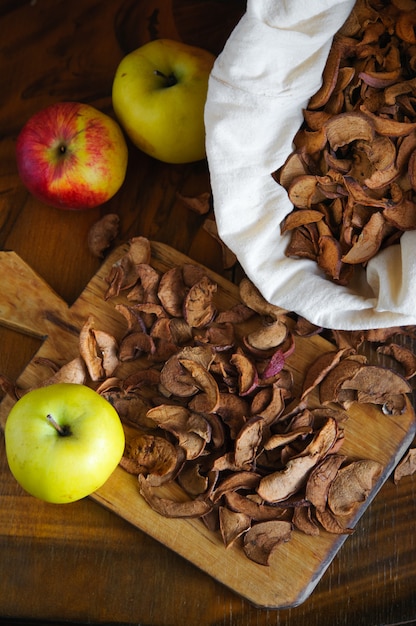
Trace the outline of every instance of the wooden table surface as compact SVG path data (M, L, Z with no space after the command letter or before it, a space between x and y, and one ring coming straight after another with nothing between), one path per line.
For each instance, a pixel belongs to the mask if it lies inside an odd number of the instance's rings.
M89 499L69 505L48 505L28 496L19 488L7 468L2 434L0 444L0 623L61 622L181 626L187 624L205 626L374 626L416 623L416 572L415 495L416 478L405 478L397 485L388 480L309 598L297 607L280 611L255 608L168 549ZM115 69L123 55L154 37L169 37L202 46L217 54L246 6L242 0L0 0L0 247L15 251L71 305L101 264L87 249L88 228L104 213L117 212L121 218L120 243L137 234L169 244L229 278L230 272L223 269L220 245L203 229L204 217L190 211L176 194L193 196L210 190L207 163L171 167L154 161L131 146L127 180L118 194L102 208L83 213L66 212L46 207L32 198L19 181L15 161L15 142L19 130L32 113L57 100L80 100L111 114L111 87ZM40 340L0 328L0 372L15 379L38 349Z

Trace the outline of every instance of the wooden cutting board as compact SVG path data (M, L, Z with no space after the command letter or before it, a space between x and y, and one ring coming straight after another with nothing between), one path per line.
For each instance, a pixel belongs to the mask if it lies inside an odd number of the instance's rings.
M136 478L118 467L105 485L90 497L170 548L257 606L275 608L296 606L308 597L347 537L330 534L322 531L318 537L309 537L295 530L291 541L280 546L274 554L270 566L261 566L249 560L237 545L226 549L218 535L208 530L200 520L167 519L152 511L139 494ZM125 322L114 308L115 300L105 302L103 295L107 288L106 277L112 264L126 252L128 245L115 250L106 260L75 303L69 308L45 282L13 252L0 252L0 271L2 278L2 288L0 298L0 323L24 333L45 339L36 356L50 359L62 364L78 354L78 332L89 315L95 316L97 327L121 337L125 329ZM368 405L355 405L345 426L345 442L342 451L351 458L369 458L379 461L385 469L367 500L350 521L350 526L354 526L392 471L412 441L415 433L415 414L409 402L406 413L397 417L386 417L378 408ZM293 372L295 385L299 388L305 372L316 357L331 346L320 336L306 339L297 338L295 352L287 363ZM153 266L163 271L174 265L193 261L166 245L152 242ZM206 270L218 282L218 305L227 308L238 300L238 288L221 277ZM18 383L27 389L50 374L32 359L19 379ZM7 397L0 403L0 426L4 426L12 401ZM170 493L176 492L176 486Z

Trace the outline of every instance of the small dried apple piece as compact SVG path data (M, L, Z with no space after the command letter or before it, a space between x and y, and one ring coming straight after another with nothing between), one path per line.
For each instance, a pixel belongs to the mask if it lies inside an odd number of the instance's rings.
M342 262L353 264L363 264L367 262L376 255L382 243L385 230L385 220L382 213L378 212L374 212L367 223L363 228L357 240L352 246L348 252L342 256Z
M249 394L257 387L258 381L258 373L255 364L248 356L241 352L235 352L230 359L230 363L236 368L238 375L238 383L239 395L244 396Z
M209 422L200 414L192 412L186 407L180 405L166 404L160 404L148 410L146 416L161 428L173 434L177 438L178 443L185 452L188 460L197 458L201 455L205 448L206 443L210 441L211 437L211 428Z
M292 526L290 522L277 520L279 521L271 521L261 522L254 525L244 534L244 551L247 557L253 561L262 565L268 565L273 551L280 545L290 540L292 533Z
M298 209L288 214L280 225L281 235L288 231L303 225L320 221L324 218L324 214L321 211L313 209Z
M219 509L219 515L220 531L224 545L227 548L233 544L236 540L239 537L249 529L251 525L251 518L244 513L236 512L231 510L226 507L220 506Z
M306 398L319 384L336 365L340 362L342 358L349 350L349 348L342 348L342 349L322 353L312 364L306 373L303 383L301 398L302 399Z
M183 317L192 328L200 328L205 326L212 321L216 313L216 309L213 303L213 297L217 290L217 284L207 276L203 276L198 282L192 285L185 297L184 304L184 310Z
M330 533L339 535L344 534L352 534L353 529L344 527L341 522L340 519L335 516L331 510L328 507L323 510L315 510L316 519L325 530Z
M144 237L134 237L129 242L129 249L117 262L113 264L105 280L109 285L104 297L107 300L118 295L121 291L129 289L133 287L138 279L137 266L144 263L149 264L151 257L150 241Z
M177 466L178 460L178 455L174 445L162 437L147 433L141 432L132 437L127 439L124 453L119 465L124 468L129 473L137 475L142 474L146 475L153 474L161 478L165 476L170 476Z
M120 219L118 215L113 213L105 215L91 226L88 232L87 240L87 244L90 251L96 257L101 258L104 256L104 252L109 248L118 235Z
M353 376L355 372L361 369L363 365L360 361L350 358L346 358L339 361L335 366L330 369L321 382L319 386L319 395L320 403L324 405L338 400L339 392L344 382Z
M220 417L222 421L229 429L231 438L234 439L245 423L246 419L249 414L249 406L246 400L235 394L229 393L220 393L219 400L219 404L216 412Z
M370 142L374 139L374 127L370 118L360 112L348 112L332 116L324 123L324 130L328 141L332 150L335 151L342 147L355 141L362 140Z
M227 507L233 511L243 513L249 516L254 521L262 522L281 519L287 517L287 511L285 503L281 506L272 506L265 504L253 494L249 494L243 495L236 491L227 491L224 495L224 499Z
M87 379L87 374L85 362L81 357L77 357L57 368L51 376L41 382L40 386L45 386L53 384L66 382L78 384L85 384ZM35 362L43 364L43 360L35 359Z
M239 294L242 301L245 305L260 315L265 317L269 317L272 319L277 319L287 312L287 310L272 304L267 301L251 281L247 278L243 278L239 285Z
M91 315L82 326L79 337L79 346L80 354L85 363L92 381L98 381L105 378L105 372L101 355L99 354L97 341L94 331L95 320Z
M337 473L340 467L346 460L346 456L342 455L331 454L324 458L312 471L308 478L306 486L305 495L306 499L318 510L322 511L326 508L329 488Z
M109 333L96 328L93 332L97 343L97 349L101 356L105 377L111 377L119 365L119 359L118 354L119 348L118 343L114 336Z
M206 412L215 412L219 404L219 390L217 382L208 369L198 362L192 359L183 358L179 358L179 362L191 376L192 379L195 385L204 395L204 407Z
M244 425L236 437L234 447L234 460L237 467L247 470L251 468L254 464L259 447L262 441L263 431L263 421L261 417L256 416L249 419Z
M217 484L211 496L211 500L214 504L218 503L225 494L231 491L246 490L253 490L258 486L261 476L257 473L251 470L244 470L232 473L221 479Z
M416 355L411 349L396 343L390 343L378 347L377 350L378 353L390 356L402 367L404 372L403 374L406 379L412 378L416 373Z
M287 189L293 180L299 176L304 175L308 173L308 167L303 157L304 155L304 151L298 150L291 153L279 171L280 172L274 174L274 177L280 185ZM322 122L315 128L312 130L317 130L322 127Z
M292 429L288 432L275 434L271 435L264 443L264 450L272 450L289 444L298 439L303 439L308 435L312 433L312 426L302 426L298 428Z
M326 235L326 236L319 236L319 252L317 258L318 265L325 273L328 276L334 281L340 281L342 266L343 262L346 262L342 254L340 242L335 237Z
M319 185L317 176L306 174L293 179L288 189L288 196L293 205L299 209L310 210L312 206L325 199L325 195L322 191ZM316 219L312 219L310 218L314 215L309 213L310 219L305 221L301 224L299 226L316 222Z
M166 312L173 317L182 317L183 313L183 303L187 290L186 286L183 279L182 269L178 266L175 266L164 272L160 279L158 290L158 297Z
M152 337L147 332L137 331L133 331L124 336L121 342L119 352L119 357L120 361L125 362L136 360L138 358L143 354L150 355L154 353L156 348Z
M278 319L271 322L273 323L263 325L249 333L244 339L245 345L254 350L265 351L273 349L282 344L286 339L288 335L288 329L286 324L282 320Z
M135 286L131 289L127 295L127 299L131 302L144 303L152 303L157 304L160 302L157 294L160 277L159 273L148 263L141 263L136 266L138 277L138 281Z
M212 510L212 506L208 500L199 498L188 500L179 501L157 495L156 491L147 478L140 474L138 475L139 491L147 503L154 511L167 518L198 518L207 514Z
M123 390L124 389L110 388L107 389L101 384L98 390L101 395L113 405L119 415L122 422L136 428L155 428L155 423L147 418L146 414L149 408L149 404L147 400L136 393Z
M382 472L382 466L378 461L367 459L352 462L338 471L329 488L328 493L328 505L333 514L338 517L342 517L350 515L366 500L368 496Z
M160 383L166 394L182 397L187 397L192 396L198 392L198 388L195 383L190 373L181 365L179 354L173 354L166 362L162 368L160 376Z
M251 414L261 416L265 425L270 426L282 415L286 405L285 401L289 394L277 383L271 383L271 384L257 392L253 398L251 405Z
M209 345L216 351L223 351L232 349L234 347L236 339L235 330L233 324L229 322L220 323L214 322L194 335L194 340L196 344L204 344Z
M310 506L301 506L299 507L295 507L293 512L292 521L294 527L307 535L312 536L318 536L320 532L319 528L312 516L312 511Z
M359 402L370 402L376 404L384 405L395 398L411 392L411 386L406 379L399 374L390 369L380 366L368 365L364 365L355 371L351 376L342 382L341 389L354 390L357 394L357 398ZM404 402L399 402L400 412L403 410Z
M410 448L406 454L397 466L394 472L393 477L396 485L403 477L413 475L416 471L416 448Z
M184 465L178 475L178 482L180 485L190 496L195 497L200 495L206 492L209 483L208 478L206 475L201 474L201 467L199 463L195 462L189 462Z
M311 454L294 457L288 461L285 468L264 476L260 482L257 492L261 498L267 502L272 503L283 501L301 489L305 484L310 471L318 461L318 457Z

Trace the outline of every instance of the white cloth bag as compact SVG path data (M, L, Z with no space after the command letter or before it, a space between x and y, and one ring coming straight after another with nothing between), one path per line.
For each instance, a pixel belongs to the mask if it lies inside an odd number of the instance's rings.
M402 236L400 244L386 249L370 261L349 287L338 286L324 277L313 261L287 258L285 254L289 235L280 236L280 223L292 207L285 190L273 180L271 174L281 166L293 149L293 139L303 120L303 109L321 84L322 73L335 32L343 25L354 5L354 0L248 0L246 12L231 34L215 63L210 78L205 114L207 152L216 219L220 237L235 254L247 274L268 301L301 315L316 324L327 328L353 330L416 324L416 232L407 232Z

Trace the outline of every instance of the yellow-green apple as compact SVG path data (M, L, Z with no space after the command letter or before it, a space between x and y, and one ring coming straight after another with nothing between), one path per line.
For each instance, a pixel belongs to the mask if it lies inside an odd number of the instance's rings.
M89 495L103 485L116 468L124 452L125 440L124 432L119 416L111 404L94 390L84 385L72 383L58 383L29 391L18 400L12 408L6 420L5 431L6 456L10 470L19 484L30 494L45 501L55 503L69 503Z
M117 118L132 141L139 149L161 161L171 163L186 163L200 160L205 157L205 139L204 110L207 94L209 75L215 58L213 54L203 49L168 39L158 39L150 42L126 55L121 61L116 71L113 83L112 94L113 107Z
M32 194L46 204L63 209L85 210L103 204L115 194L124 182L128 157L127 145L121 128L117 121L93 107L84 103L72 102L57 102L35 113L25 124L18 135L16 147L17 167L22 181Z

